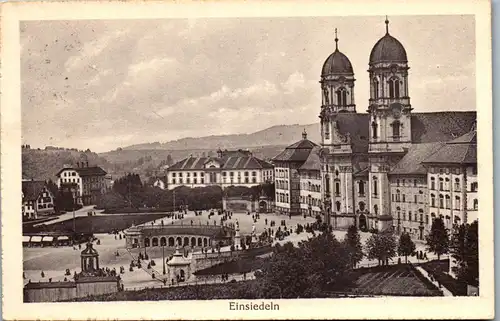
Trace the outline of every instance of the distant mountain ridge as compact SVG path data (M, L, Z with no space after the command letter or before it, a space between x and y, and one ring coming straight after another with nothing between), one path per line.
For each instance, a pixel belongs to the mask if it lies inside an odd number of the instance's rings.
M276 125L263 130L248 134L215 135L202 137L189 137L162 143L158 142L139 144L123 147L122 150L196 150L194 149L207 150L228 149L258 147L265 146L290 145L302 139L302 134L305 129L310 140L318 143L320 140L320 125L318 123L303 125L296 124L290 125Z

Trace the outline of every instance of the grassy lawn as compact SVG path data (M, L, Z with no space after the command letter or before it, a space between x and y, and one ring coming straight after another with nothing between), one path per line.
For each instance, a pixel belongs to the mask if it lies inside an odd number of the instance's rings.
M354 271L355 287L351 291L356 294L371 295L413 296L442 296L442 292L438 289L416 271L411 265L402 264L400 265L394 265L369 268L364 268Z
M467 284L457 280L448 274L449 268L449 260L448 259L444 260L433 260L419 265L437 280L440 283L447 289L452 292L454 296L467 296Z
M198 271L194 274L198 276L207 275L219 275L225 273L231 274L240 273L246 273L260 269L261 269L264 263L264 258L249 257L238 259L232 261L212 266L212 267Z
M78 217L75 219L76 231L79 233L109 233L115 230L119 230L120 231L130 227L133 223L136 225L155 220L158 220L166 216L166 214L114 214L112 215L106 215ZM73 219L64 221L44 226L32 227L23 231L24 232L38 232L45 231L68 232L73 232Z

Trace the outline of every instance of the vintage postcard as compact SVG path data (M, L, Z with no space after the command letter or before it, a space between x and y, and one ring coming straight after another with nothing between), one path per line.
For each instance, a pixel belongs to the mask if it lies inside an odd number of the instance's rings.
M164 319L483 319L494 317L493 196L491 30L489 1L428 1L370 1L362 2L322 1L86 2L6 3L1 9L1 177L3 318L8 319Z

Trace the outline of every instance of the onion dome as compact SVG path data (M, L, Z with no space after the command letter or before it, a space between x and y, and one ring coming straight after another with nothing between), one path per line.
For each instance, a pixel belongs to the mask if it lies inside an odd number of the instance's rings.
M372 64L386 62L397 62L404 63L408 62L406 50L400 42L389 34L388 27L389 22L386 17L386 33L375 45L372 50L370 54L370 59L369 64Z
M353 68L351 63L347 56L338 50L338 44L337 31L335 28L335 33L336 35L335 39L336 45L336 50L328 57L323 66L321 76L325 76L333 74L353 74Z

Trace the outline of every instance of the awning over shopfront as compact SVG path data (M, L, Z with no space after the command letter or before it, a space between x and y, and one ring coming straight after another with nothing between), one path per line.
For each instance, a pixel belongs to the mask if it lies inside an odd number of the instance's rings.
M56 239L59 241L64 241L69 240L68 236L60 236Z
M43 237L43 242L52 242L54 238L53 236L47 236Z
M42 241L42 237L40 236L32 236L31 238L31 242L33 242L37 243Z
M30 238L32 237L28 236L23 236L23 242L30 242Z

